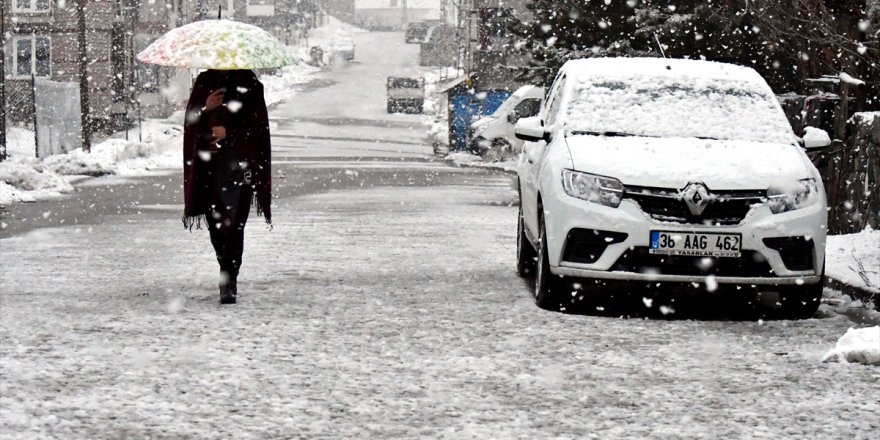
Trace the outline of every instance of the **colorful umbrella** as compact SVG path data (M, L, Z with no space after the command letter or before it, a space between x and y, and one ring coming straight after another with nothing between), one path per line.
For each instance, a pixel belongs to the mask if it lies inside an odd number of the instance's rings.
M253 69L279 67L296 63L300 60L283 44L267 32L256 26L228 20L204 20L185 25L170 31L158 39L137 55L137 59L142 62L155 65L220 70Z

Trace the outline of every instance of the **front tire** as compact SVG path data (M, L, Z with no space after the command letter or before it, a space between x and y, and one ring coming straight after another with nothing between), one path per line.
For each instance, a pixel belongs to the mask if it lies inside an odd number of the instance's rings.
M794 286L784 289L780 296L780 300L781 306L779 311L783 319L809 319L813 317L817 311L819 307L823 293L824 282L820 282L812 285L798 286Z
M548 254L548 250L545 227L543 218L540 218L539 245L537 256L537 268L535 288L535 301L538 306L543 309L553 311L560 311L563 309L562 298L560 287L562 283L562 278L553 274L550 269Z
M520 201L517 232L517 263L516 268L519 276L525 278L530 278L535 275L536 267L537 252L532 244L529 240L525 232L522 207L522 201Z

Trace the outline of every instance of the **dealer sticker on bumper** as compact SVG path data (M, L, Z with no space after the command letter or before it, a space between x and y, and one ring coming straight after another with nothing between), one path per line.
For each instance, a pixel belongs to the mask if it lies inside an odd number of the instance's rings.
M687 256L735 258L740 258L741 234L688 233L684 232L662 231L651 231L649 252L653 254Z

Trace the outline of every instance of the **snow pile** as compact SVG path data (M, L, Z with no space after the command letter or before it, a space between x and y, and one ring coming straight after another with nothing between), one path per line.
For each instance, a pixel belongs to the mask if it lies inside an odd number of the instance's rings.
M863 124L872 124L875 120L880 119L880 112L860 112L854 114L848 122L850 123Z
M829 134L825 131L818 128L808 126L804 127L805 133L803 137L804 144L807 148L831 145L831 139Z
M846 334L839 339L834 349L828 352L823 358L823 362L846 362L880 366L880 326L873 327L847 330Z
M756 72L748 68L704 61L632 58L628 59L597 59L579 60L567 63L570 80L573 84L570 104L561 121L570 131L623 133L652 137L686 137L782 143L792 143L795 139L790 126L771 89ZM668 62L672 69L666 68Z
M298 48L297 55L303 60L310 60L311 56L310 51L311 47L321 47L325 52L325 58L331 55L330 51L337 43L350 40L354 34L363 33L367 31L352 25L343 22L332 16L327 15L328 19L327 23L308 31L306 38L302 40L302 47Z
M455 152L446 156L445 160L453 165L461 167L469 167L489 169L515 174L517 170L519 159L519 154L513 157L502 161L488 161L481 157L467 152Z
M67 180L55 173L47 170L34 159L28 158L27 159L12 157L0 163L0 205L4 205L17 202L32 202L38 199L57 197L64 193L73 192L73 187Z
M42 161L44 166L56 173L64 175L88 175L92 176L110 174L133 176L148 174L151 170L178 168L182 162L181 156L182 146L182 129L179 124L172 124L163 121L149 120L143 122L139 142L136 128L129 132L130 140L112 138L93 146L90 152L86 153L80 148L66 154L51 156Z
M264 87L264 93L267 107L275 104L291 96L296 90L294 86L303 84L309 82L313 74L319 70L319 68L300 63L301 64L282 68L274 75L265 75L258 78Z
M840 80L845 83L852 85L857 86L865 85L865 82L859 79L857 79L848 74L842 71L839 75Z
M872 292L880 294L880 231L868 228L858 233L852 234L828 236L826 250L826 275L840 282Z

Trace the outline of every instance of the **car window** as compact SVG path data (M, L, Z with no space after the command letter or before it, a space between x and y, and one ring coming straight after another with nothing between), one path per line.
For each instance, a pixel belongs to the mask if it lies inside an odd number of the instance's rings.
M536 116L540 110L541 100L536 98L530 98L522 101L516 106L514 110L518 118L520 118Z
M561 95L564 88L563 86L567 78L563 75L554 82L550 96L549 95L550 100L545 109L544 121L546 126L550 126L554 123L561 104Z

